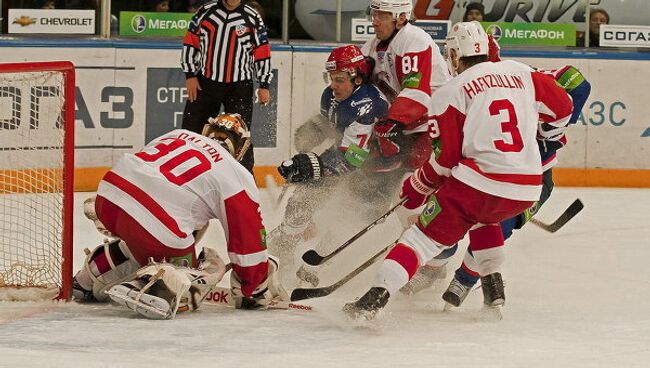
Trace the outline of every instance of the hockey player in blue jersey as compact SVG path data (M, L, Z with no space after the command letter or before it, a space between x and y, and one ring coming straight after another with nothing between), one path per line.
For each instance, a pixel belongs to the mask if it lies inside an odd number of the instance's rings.
M282 162L277 171L290 183L296 183L295 191L288 201L283 219L280 225L268 235L269 251L281 257L293 254L296 244L314 237L317 230L311 216L327 201L335 189L342 187L348 190L359 190L354 196L367 196L359 201L377 203L382 197L390 201L395 186L386 184L383 179L393 175L400 179L403 173L398 171L385 175L364 169L370 156L370 140L374 124L387 116L388 103L379 90L367 80L372 67L356 45L349 45L335 48L327 59L325 77L329 85L322 93L319 116L311 119L296 131L296 147L299 152L290 159ZM335 143L320 154L309 152L328 138L333 138ZM341 185L342 180L355 183L354 185ZM382 206L366 206L376 210L381 211Z
M529 219L533 217L550 196L554 186L552 175L552 168L556 163L556 153L566 142L566 136L557 141L538 140L543 166L543 184L542 191L539 201L533 206L517 216L501 222L501 226L504 239L508 239L512 235L513 231L521 228ZM572 97L573 105L573 112L568 125L575 124L585 103L591 91L591 86L579 70L573 66L567 65L559 69L547 71L539 71L552 75L560 86ZM479 273L475 271L478 267L469 248L464 257L462 264L456 271L453 279L442 297L449 305L456 307L460 306L480 277ZM495 53L491 48L491 58L498 62L498 48Z

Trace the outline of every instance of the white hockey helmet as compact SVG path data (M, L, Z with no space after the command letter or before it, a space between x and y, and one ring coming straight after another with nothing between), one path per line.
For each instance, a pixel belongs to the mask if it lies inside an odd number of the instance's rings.
M469 22L460 22L455 24L447 35L445 43L447 55L447 61L451 74L456 75L455 69L452 65L452 55L451 51L454 50L454 58L457 62L458 58L484 55L488 55L489 48L488 43L488 36L479 22L475 21Z
M207 137L218 141L234 158L240 161L250 146L250 132L246 124L239 114L233 113L222 113L215 118L209 118L203 129L202 134Z
M370 0L369 12L372 12L374 10L379 11L388 12L392 13L394 19L398 18L400 14L405 13L407 20L411 18L412 8L413 10L412 1L410 0Z

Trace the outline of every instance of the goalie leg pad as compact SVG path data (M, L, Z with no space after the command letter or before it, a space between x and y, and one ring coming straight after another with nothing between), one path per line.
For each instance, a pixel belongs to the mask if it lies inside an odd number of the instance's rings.
M132 279L140 265L132 256L125 242L119 239L104 243L97 247L91 252L87 250L87 256L82 269L76 274L74 279L75 287L73 294L78 301L90 301L94 300L102 302L109 300L104 291L115 285L127 280Z
M180 267L166 263L153 263L137 271L137 279L114 286L106 293L119 304L135 311L145 317L151 319L173 319L178 312L196 310L210 292L221 280L226 271L226 266L216 252L209 248L204 248L202 259L199 269Z

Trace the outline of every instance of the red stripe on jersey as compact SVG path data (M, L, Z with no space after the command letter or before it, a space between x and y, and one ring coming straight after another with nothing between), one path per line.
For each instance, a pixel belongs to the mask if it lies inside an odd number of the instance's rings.
M208 21L204 21L200 24L208 30L208 34L207 51L202 54L206 56L206 59L204 65L205 70L204 77L211 78L213 74L213 70L212 67L214 55L215 42L214 38L216 33L214 25Z
M225 66L226 68L226 74L224 82L229 84L232 80L233 71L234 67L235 48L237 44L237 35L234 29L231 29L229 45L227 56L227 62Z
M227 247L227 251L240 255L252 254L262 251L266 248L263 238L265 231L260 212L259 204L249 197L246 191L242 191L224 200L228 232ZM245 295L249 295L267 276L267 262L263 262L257 265L246 267L241 267L241 272L236 272L242 282L242 288ZM260 265L266 265L263 267L257 267Z
M481 170L475 162L471 159L463 159L460 163L472 169L480 174L485 177L496 181L509 183L521 185L534 185L536 186L542 184L542 175L532 174L507 174L487 173Z
M403 124L403 129L408 130L414 129L420 125L424 121L420 119L427 114L428 108L419 102L406 97L402 97L398 95L396 99L392 103L389 109L388 118L389 119L397 121Z
M265 44L256 48L253 53L254 60L260 60L268 58L271 56L271 51L270 46L269 44Z
M405 269L408 274L410 280L417 271L419 267L419 260L417 255L414 250L410 247L402 243L398 243L395 247L391 249L391 250L386 257L386 259L390 259L396 262Z
M466 116L452 105L449 105L445 112L434 118L438 123L438 127L440 134L440 138L441 147L444 147L436 161L440 165L446 168L450 169L458 165L462 157L462 146L464 137L463 128L465 122Z
M199 36L193 33L188 31L185 35L184 37L183 44L189 45L193 47L193 48L200 49L200 45Z
M493 248L499 247L504 245L504 240L502 232L500 227L497 223L497 225L488 225L475 229L469 231L469 237L470 249L473 251L478 251Z
M553 77L537 72L532 72L531 74L536 96L536 101L541 102L551 110L555 116L550 116L546 114L540 114L540 119L545 122L550 123L564 119L571 115L573 107L573 104L566 91L559 86Z
M181 231L177 223L155 200L144 191L124 178L111 171L109 171L102 180L112 184L130 196L145 208L164 225L167 229L180 238L185 239L188 235Z
M259 285L266 277L268 273L268 266L269 268L268 261L266 262L260 263L254 266L244 267L234 264L232 264L232 269L240 279L242 292L244 296L250 297Z

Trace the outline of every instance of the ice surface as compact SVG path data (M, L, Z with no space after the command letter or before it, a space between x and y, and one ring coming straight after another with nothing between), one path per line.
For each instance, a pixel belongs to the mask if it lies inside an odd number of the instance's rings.
M373 323L353 326L338 312L344 303L365 292L374 270L368 270L329 297L307 302L315 307L316 312L286 311L241 311L223 307L205 307L195 313L183 314L173 321L148 321L115 306L48 302L0 303L0 367L294 367L627 367L650 367L650 271L647 266L650 255L649 190L556 188L550 200L542 209L538 218L549 223L577 197L583 200L586 209L554 235L529 224L509 240L504 271L507 299L502 320L498 321L481 311L482 294L473 291L461 308L443 313L440 295L447 283L412 298L395 297L379 320ZM397 237L394 224L389 223L375 228L344 256L342 263L325 266L322 284L329 284L363 261L364 257ZM82 203L89 193L77 193L75 235L75 269L79 269L83 256L82 248L98 245L102 238L82 215ZM267 227L274 228L281 216L272 203L272 191L263 194ZM218 226L212 226L206 244L220 244ZM451 262L455 267L463 256L460 251Z

